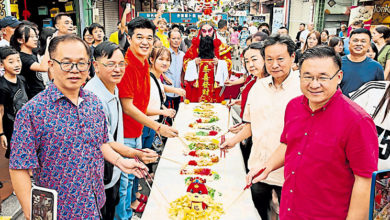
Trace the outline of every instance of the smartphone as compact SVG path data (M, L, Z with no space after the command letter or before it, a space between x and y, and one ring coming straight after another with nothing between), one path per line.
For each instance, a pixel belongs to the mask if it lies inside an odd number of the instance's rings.
M31 190L31 220L57 220L57 208L58 194L56 190L46 188L33 185L32 189Z
M372 220L390 219L390 170L380 170L382 171L377 171L372 174L372 179L370 199L370 204L369 219Z

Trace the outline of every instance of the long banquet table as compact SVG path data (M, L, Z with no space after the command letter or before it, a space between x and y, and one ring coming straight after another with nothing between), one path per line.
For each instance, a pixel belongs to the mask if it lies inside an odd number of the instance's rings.
M210 167L220 175L220 179L213 181L207 181L206 185L212 187L223 194L220 196L215 196L215 201L223 203L225 213L221 216L220 220L252 220L261 219L253 203L250 190L246 190L242 196L232 204L232 202L242 191L245 185L245 179L246 173L240 147L236 146L227 153L225 158L220 158L220 162ZM142 216L143 220L159 219L160 220L169 219L168 209L169 205L168 202L171 202L186 194L185 175L180 175L181 166L180 165L161 158L158 167L156 171L154 181L147 205ZM179 130L179 136L183 137L186 132L195 131L187 125L197 119L193 114L193 109L200 103L193 103L187 104L181 103L174 125ZM162 156L168 158L185 163L192 158L188 156L184 156L183 152L185 148L184 144L177 138L169 138L165 146ZM219 126L222 130L217 137L227 130L228 116L228 110L226 106L219 104L214 104L214 110L220 119L215 124ZM212 152L220 156L219 150Z

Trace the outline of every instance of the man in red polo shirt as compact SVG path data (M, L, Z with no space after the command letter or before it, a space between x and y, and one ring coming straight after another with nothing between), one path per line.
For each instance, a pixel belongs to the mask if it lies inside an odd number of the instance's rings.
M247 182L258 182L266 178L270 172L284 166L284 172L285 182L282 189L280 212L280 219L349 219L353 220L368 219L369 202L371 181L370 177L373 171L377 170L378 156L378 140L375 125L371 118L363 109L343 95L338 86L343 76L340 57L331 48L323 47L306 50L300 62L300 77L301 89L304 95L291 100L286 109L284 127L281 137L281 144L268 161L264 164L259 164L247 174ZM259 177L252 179L255 174L265 166L265 171Z
M121 101L123 111L124 131L124 144L129 147L142 149L142 131L144 125L151 128L163 136L170 137L175 137L179 134L177 130L166 125L161 124L153 120L146 116L146 112L150 96L150 82L149 67L147 59L151 50L155 33L155 26L151 21L141 17L137 17L128 23L128 36L130 44L129 50L127 51L125 59L128 64L121 82L117 85L119 90L119 97ZM132 216L132 208L137 212L143 212L147 197L138 193L138 179L131 175L122 173L119 193L120 197L119 203L116 207L116 214L115 219L130 219Z

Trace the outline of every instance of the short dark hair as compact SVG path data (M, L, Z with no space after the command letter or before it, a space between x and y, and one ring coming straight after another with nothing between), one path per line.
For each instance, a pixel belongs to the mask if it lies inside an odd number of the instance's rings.
M175 28L178 28L180 31L180 25L178 24L172 24L171 26L171 30Z
M329 37L329 31L325 29L323 31L322 29L321 35L324 31Z
M72 34L66 34L68 35L63 35L55 37L50 41L48 49L50 58L54 58L52 57L54 56L58 46L60 42L67 42L72 41L81 42L84 46L86 50L88 56L88 60L91 56L91 53L90 48L81 38L76 35Z
M268 36L270 35L270 31L267 29L263 29L260 31L264 33Z
M300 23L300 25L303 25L305 27L306 26L305 23Z
M352 26L360 26L362 29L364 26L364 24L362 20L356 20L358 21L354 21L352 24Z
M0 60L2 63L4 59L5 60L8 56L15 54L19 54L18 51L13 48L14 47L8 46L3 46L5 47L0 47Z
M171 34L174 32L178 32L182 38L182 34L180 30L179 31L175 30L172 30L168 32L168 38L171 38Z
M141 17L136 17L136 18L132 20L127 24L128 28L128 33L130 37L132 37L135 29L150 29L153 31L153 35L155 35L155 31L156 27L153 23L153 22L145 18Z
M355 34L367 34L367 36L368 34L370 41L372 37L370 31L364 28L360 28L353 30L350 34L350 38Z
M257 32L252 36L252 40L253 39L257 37L260 37L261 38L260 41L264 41L267 37L268 39L268 35L265 33L261 31Z
M61 18L65 16L71 18L70 15L67 14L63 12L61 12L57 14L54 18L55 24L58 24L59 20L61 20Z
M21 45L18 41L18 39L24 39L26 43L27 42L28 42L30 36L30 32L32 31L36 33L34 34L37 34L37 30L33 27L28 25L19 25L15 30L10 40L10 45L16 49L18 51L22 50L21 49Z
M109 59L111 58L115 50L120 50L120 46L112 42L108 41L105 41L96 46L95 50L94 48L94 53L93 55L96 61L98 58L107 57L108 60Z
M269 30L270 27L268 23L260 23L259 27L257 28L261 28L262 26L266 26Z
M342 64L341 61L341 57L337 54L333 48L326 46L319 46L317 47L311 48L306 50L302 55L301 59L299 61L299 68L301 68L304 61L308 59L319 58L331 58L333 61L338 67L340 69Z
M89 27L88 29L91 35L93 31L93 30L97 28L102 29L105 34L105 30L104 27L100 24L96 23L92 23Z
M264 48L262 51L262 56L265 57L265 49L266 47L278 44L283 44L287 46L287 49L290 56L291 56L294 54L296 47L296 46L293 40L288 36L278 34L274 34L265 39L264 44Z
M282 26L278 29L280 30L281 29L286 29L287 31L288 32L289 32L288 28L284 26Z
M218 29L221 29L227 26L227 21L223 19L221 19L218 23Z

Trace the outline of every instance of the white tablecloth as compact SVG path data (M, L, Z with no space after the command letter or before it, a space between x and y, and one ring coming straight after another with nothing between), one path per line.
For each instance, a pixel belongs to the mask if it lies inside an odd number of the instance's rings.
M245 186L245 169L240 148L237 146L227 153L226 158L222 158L217 164L209 167L220 175L220 180L212 181L208 181L206 185L213 188L222 193L222 196L215 196L215 201L223 203L225 214L221 216L221 220L226 220L230 219L235 220L252 220L261 219L253 203L250 190L246 190L244 194L232 205L233 200L240 194ZM155 174L154 182L150 196L144 212L142 216L143 220L153 220L158 219L160 220L169 219L168 210L169 205L166 200L171 202L186 194L185 175L180 175L180 165L167 160L161 159ZM181 103L174 125L179 131L179 135L183 137L185 133L194 130L188 127L189 123L194 122L196 118L193 114L193 108L199 103L193 103L187 104ZM162 156L185 163L189 161L191 157L183 155L184 146L178 138L170 138L167 142ZM228 112L227 107L220 104L214 104L217 115L220 119L216 124L223 130L217 136L227 130ZM219 156L219 150L212 152ZM229 210L226 209L230 206Z

